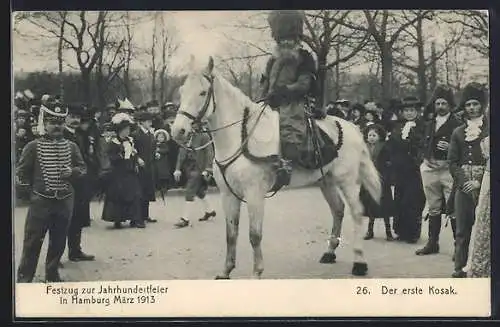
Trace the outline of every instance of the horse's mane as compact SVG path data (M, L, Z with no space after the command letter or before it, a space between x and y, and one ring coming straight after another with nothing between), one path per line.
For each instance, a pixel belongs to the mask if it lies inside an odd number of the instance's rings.
M235 104L242 108L248 107L251 112L256 105L256 103L251 100L245 93L237 87L232 84L228 81L220 74L216 73L215 76L217 81L222 85L229 96L236 102Z

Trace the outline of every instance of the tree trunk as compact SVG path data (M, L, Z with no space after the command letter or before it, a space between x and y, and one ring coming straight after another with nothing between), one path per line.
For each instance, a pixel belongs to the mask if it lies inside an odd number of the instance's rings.
M326 101L327 96L328 96L326 88L326 81L327 73L326 69L327 63L327 52L323 51L318 56L318 70L317 75L318 97L319 103L317 104L321 107L323 107Z
M431 60L430 75L429 83L430 88L432 91L436 88L437 84L437 66L436 53L435 44L436 43L432 42L431 47Z
M337 101L340 97L340 89L341 91L340 82L340 63L338 63L335 67L335 87L334 85L335 93L335 98ZM336 57L337 59L340 58L340 44L339 42L335 48L336 53Z
M59 88L59 94L61 99L64 103L64 86L63 65L63 54L64 40L66 16L66 12L65 11L62 15L62 20L59 33L58 48L57 56L58 62L58 66Z
M91 92L91 71L87 69L81 71L81 78L83 94L83 98L86 103L92 103Z
M130 87L130 77L129 73L130 69L130 64L132 57L132 36L130 26L130 19L128 11L126 14L126 23L127 37L127 41L126 60L124 70L124 85L125 93L127 98L130 98L131 94Z
M380 49L382 77L382 100L384 105L388 106L389 102L393 95L393 84L392 86L393 80L392 76L393 64L392 49L391 44L385 43L383 47Z
M422 24L422 20L418 20L416 28L417 38L417 50L418 58L417 56L418 64L417 68L418 88L418 92L419 100L426 104L427 101L427 89L428 89L427 85L426 66L424 49L425 45L425 42L423 38Z

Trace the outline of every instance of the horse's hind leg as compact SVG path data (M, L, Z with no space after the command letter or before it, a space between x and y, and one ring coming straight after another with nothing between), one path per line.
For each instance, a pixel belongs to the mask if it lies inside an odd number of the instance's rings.
M221 193L222 203L225 215L226 221L226 240L227 244L226 257L224 268L222 274L217 275L215 279L229 279L230 274L235 267L236 263L236 248L239 228L240 208L241 203L236 197L231 194Z
M344 204L338 193L334 183L332 174L329 171L321 182L320 188L324 197L328 204L331 212L333 221L331 233L328 244L328 248L321 258L319 263L335 263L336 258L335 251L339 245L343 219L344 215Z
M358 276L366 275L368 267L364 257L363 245L362 222L362 206L359 195L360 191L360 187L359 183L345 182L340 185L341 190L345 197L346 203L349 207L353 222L353 239L354 261L352 270L352 274Z
M254 193L248 198L248 202L247 204L248 208L249 222L249 234L250 242L253 248L254 258L253 277L259 279L264 269L263 257L262 252L261 244L262 236L263 218L264 212L264 200L263 196L261 197L259 193Z

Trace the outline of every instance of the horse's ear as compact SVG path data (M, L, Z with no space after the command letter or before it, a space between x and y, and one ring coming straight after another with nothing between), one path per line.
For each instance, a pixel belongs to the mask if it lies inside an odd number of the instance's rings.
M210 56L209 59L207 67L207 73L211 75L212 75L214 67L214 60L212 56Z

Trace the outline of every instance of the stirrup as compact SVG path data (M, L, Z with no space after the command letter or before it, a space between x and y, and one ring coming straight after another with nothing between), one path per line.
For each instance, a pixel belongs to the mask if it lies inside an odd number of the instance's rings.
M290 184L292 172L292 161L290 160L281 159L276 163L275 167L276 171L276 179L275 183L272 188L271 191L276 191L282 188L282 187Z

